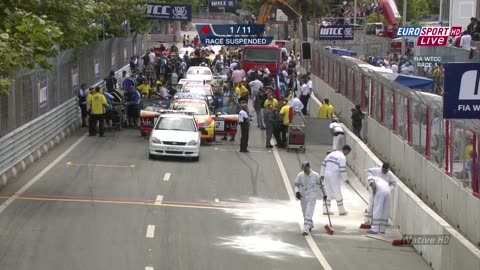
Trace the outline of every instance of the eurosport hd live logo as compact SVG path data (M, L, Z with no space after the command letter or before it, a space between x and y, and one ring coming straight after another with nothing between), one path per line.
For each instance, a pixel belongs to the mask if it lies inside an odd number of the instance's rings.
M462 28L463 27L456 26L452 27L398 27L396 33L397 36L406 37L418 37L416 46L446 46L448 41L449 37L454 37L461 36Z

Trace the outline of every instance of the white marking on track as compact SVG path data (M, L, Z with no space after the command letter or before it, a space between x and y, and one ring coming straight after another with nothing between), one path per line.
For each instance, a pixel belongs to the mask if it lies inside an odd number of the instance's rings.
M154 270L154 268L149 266L147 266L146 265L145 270Z
M146 238L154 238L155 230L155 225L148 225L147 228L146 234Z
M285 168L278 152L275 148L273 152L275 159L279 169L286 189L291 203L293 204L296 200L293 189L292 188ZM311 235L307 235L305 238L315 256L325 270L332 270L332 267L331 267L313 239ZM299 221L300 229L303 229L303 221Z
M164 181L169 181L170 177L171 177L171 173L165 173L163 180Z
M158 195L156 198L155 203L155 205L161 205L163 200L163 196L162 195Z
M0 207L0 214L19 197L24 193L33 185L38 181L56 165L70 153L86 138L86 134L80 138L64 152L48 165L33 178L29 181L4 202Z

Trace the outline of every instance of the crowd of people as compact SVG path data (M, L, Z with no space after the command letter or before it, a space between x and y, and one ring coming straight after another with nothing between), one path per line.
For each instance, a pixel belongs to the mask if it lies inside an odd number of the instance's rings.
M187 67L205 64L218 74L217 66L220 62L225 68L226 80L222 81L216 91L211 106L213 112L223 114L238 114L238 121L241 128L240 152L248 152L249 128L252 116L248 104L252 104L255 112L257 127L266 132L265 148L273 148L271 139L275 137L276 147L286 147L292 109L308 115L308 104L314 87L309 73L302 75L297 73L297 59L294 52L288 53L283 50L284 61L277 78L265 67L256 67L246 72L238 60L241 52L241 48L222 48L216 53L210 48L203 47L199 44L193 48L192 54L186 53L182 58L178 54L178 49L173 45L169 50L164 47L150 49L143 57L134 56L130 64L130 76L125 70L117 80L113 71L105 80L105 87L88 88L82 83L78 96L82 114L83 126L87 126L88 116L89 136L104 135L104 124L111 127L111 111L115 101L126 102L129 126L138 127L138 115L142 98L152 98L152 94L156 94L161 99L169 99L175 90L171 86L176 83L173 79L179 79L184 75L179 68L178 62L184 62ZM308 162L303 164L302 169L295 181L296 196L301 202L304 219L303 235L307 235L314 227L312 218L316 200L317 189L321 186L324 196L324 214L333 214L329 208L332 200L336 200L340 215L346 215L341 189L341 181L348 181L345 162L351 148L345 144L343 129L335 115L335 111L328 99L323 99L316 116L320 118L331 119L330 130L333 136L332 151L328 153L321 167L320 174L312 171ZM383 178L387 179L388 168L370 172L369 182L371 187L380 191L370 199L383 202L375 204L375 208L367 210L366 216L370 217L371 233L385 233L385 224L382 220L388 212L388 195L384 190L389 185L379 182ZM352 110L352 120L355 134L360 135L361 125L364 115L358 106ZM154 72L148 72L152 65ZM230 140L235 141L234 134ZM227 140L226 135L222 140Z

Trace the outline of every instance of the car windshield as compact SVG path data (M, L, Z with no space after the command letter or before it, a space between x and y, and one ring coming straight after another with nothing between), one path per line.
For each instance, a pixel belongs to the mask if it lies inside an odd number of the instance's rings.
M188 70L187 74L190 75L212 75L211 71L207 69L190 69L192 70Z
M210 95L211 91L211 89L206 87L186 87L185 90L185 92L188 92L193 94L204 95Z
M189 131L194 132L196 131L195 126L193 119L188 118L166 117L161 117L156 127L156 130L170 130Z
M279 51L276 49L263 49L247 48L249 49L245 49L245 53L244 58L245 61L259 62L276 63L279 59Z
M186 111L191 112L196 115L208 115L208 112L207 107L205 103L188 103L184 102L186 103L175 103L172 105L172 109L175 110L182 110Z

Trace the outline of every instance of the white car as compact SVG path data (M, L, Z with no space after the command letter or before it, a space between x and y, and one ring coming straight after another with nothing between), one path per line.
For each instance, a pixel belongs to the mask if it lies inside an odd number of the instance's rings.
M192 80L207 81L207 82L213 80L213 74L210 68L209 67L197 66L191 66L187 71L186 75L186 79Z
M174 156L187 157L197 161L199 160L201 139L197 124L193 115L178 113L170 113L168 114L161 114L156 122L149 139L149 158L152 159L158 156Z

